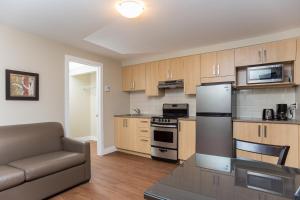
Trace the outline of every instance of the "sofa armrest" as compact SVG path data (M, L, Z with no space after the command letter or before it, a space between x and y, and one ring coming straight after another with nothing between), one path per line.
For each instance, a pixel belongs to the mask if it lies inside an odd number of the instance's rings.
M90 143L88 142L82 142L72 139L64 137L62 139L63 145L63 149L67 151L73 152L82 153L86 154L87 152L89 155L90 151Z
M90 149L90 143L88 142L82 142L68 138L64 137L62 139L63 146L63 150L69 151L72 152L83 153L85 156L85 174L87 182L91 177L91 166Z

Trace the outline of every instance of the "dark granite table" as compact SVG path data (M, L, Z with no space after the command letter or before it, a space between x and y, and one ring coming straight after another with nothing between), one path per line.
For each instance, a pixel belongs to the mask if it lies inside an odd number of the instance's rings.
M181 165L176 168L172 173L155 184L144 192L145 199L152 200L239 200L287 200L296 199L300 182L300 170L293 168L279 166L261 162L237 159L199 154L195 154Z

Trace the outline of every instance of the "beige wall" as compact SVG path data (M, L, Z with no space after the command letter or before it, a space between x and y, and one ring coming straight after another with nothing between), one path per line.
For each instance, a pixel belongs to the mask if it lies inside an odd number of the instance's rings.
M113 91L103 94L104 122L104 136L105 148L114 144L113 129L113 115L119 113L127 113L129 110L129 94L121 92L121 73L120 62L91 53L31 34L13 29L0 25L0 117L0 125L29 123L36 122L53 121L64 122L64 75L65 55L70 55L103 63L104 70L103 74L104 80L104 85L110 85ZM12 69L40 73L40 99L38 102L28 101L5 101L5 69Z
M74 76L70 76L69 81L69 107L70 129L70 137L74 138L92 136L96 137L96 107L95 102L96 96L95 92L96 84L96 72L84 74Z

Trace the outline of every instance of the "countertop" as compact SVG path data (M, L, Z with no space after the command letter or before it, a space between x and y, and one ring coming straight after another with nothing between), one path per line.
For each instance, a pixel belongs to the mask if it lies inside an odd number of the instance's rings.
M154 116L158 116L157 115L145 114L139 114L141 115L135 114L122 114L118 115L114 115L114 117L119 117L134 118L147 118L149 119ZM196 117L194 116L189 116L191 117L187 117L179 118L179 120L190 121L195 121L196 119Z
M150 200L229 200L248 200L263 199L286 200L292 200L300 184L300 169L279 166L261 162L223 157L200 154L195 154L188 159L188 160L178 167L169 175L158 182L144 192L145 199ZM284 187L284 191L280 194L266 191L262 192L262 186L268 186L269 183L264 182L262 179L272 180L272 189ZM283 183L281 177L287 177L291 180L289 184ZM247 183L252 185L251 186L247 186L246 178L252 181ZM280 180L280 183L275 181L273 180Z
M261 123L267 123L284 124L293 124L300 125L300 120L289 120L285 121L275 120L264 120L260 118L233 118L233 121L236 122L244 122ZM145 118L149 119L154 116L156 116L158 115L144 114L139 115L135 114L121 114L119 115L114 115L114 117L118 117L135 118ZM179 118L179 120L186 121L196 121L196 117L194 116L188 116L190 117Z
M119 115L114 115L114 117L119 117L134 118L145 118L149 119L153 116L155 115L145 114L121 114Z
M233 118L233 121L236 122L245 122L262 123L268 123L285 124L293 124L300 125L300 120L288 120L284 121L276 120L264 120L260 118Z

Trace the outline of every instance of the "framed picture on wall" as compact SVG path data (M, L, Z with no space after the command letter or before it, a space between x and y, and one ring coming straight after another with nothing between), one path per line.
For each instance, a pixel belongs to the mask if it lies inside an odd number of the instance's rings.
M39 99L39 74L19 71L10 70L6 70L6 100L19 100L38 101Z

